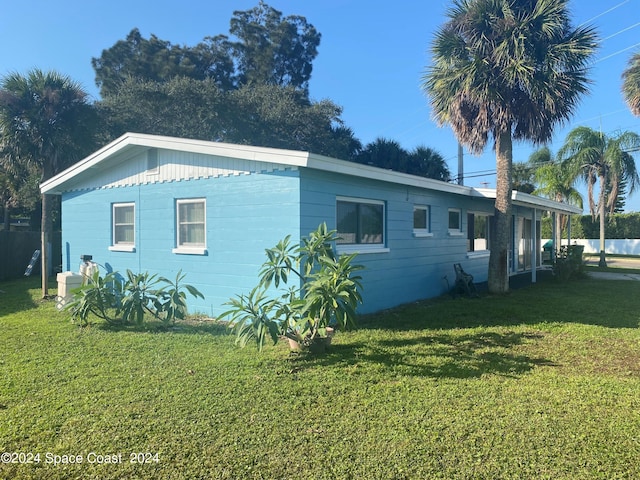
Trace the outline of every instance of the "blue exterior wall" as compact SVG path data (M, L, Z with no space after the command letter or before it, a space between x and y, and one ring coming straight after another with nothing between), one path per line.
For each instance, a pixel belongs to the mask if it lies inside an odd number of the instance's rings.
M359 253L355 262L367 267L362 273L364 287L362 313L373 312L402 304L440 295L448 291L447 279L452 287L455 279L453 264L458 263L479 282L486 281L488 270L488 255L467 255L467 212L493 214L493 200L486 200L413 187L307 169L303 169L301 175L301 224L303 232L312 231L321 221L326 221L330 228L336 229L336 197L350 197L384 201L386 211L386 246L390 251L379 253ZM416 205L430 207L432 237L416 237L413 232L413 210ZM453 236L448 233L448 208L460 208L462 216L462 235Z
M305 168L267 172L67 192L62 194L63 270L78 271L81 254L90 254L103 270L125 273L128 268L137 273L146 271L173 279L180 269L186 274L185 282L196 286L205 296L204 300L188 298L191 312L215 316L226 310L224 303L236 295L249 292L257 283L259 269L265 258L264 251L289 234L295 239L305 236L323 222L336 229L336 197L361 198L385 202L385 252L360 253L355 260L366 267L362 273L364 302L359 311L363 313L373 312L445 293L455 280L453 264L458 263L479 282L487 280L489 253L471 254L467 252L467 212L493 214L493 200L397 184ZM176 243L176 200L187 198L206 198L207 255L190 255L173 253ZM112 223L112 203L135 202L136 239L134 252L111 251ZM415 236L413 230L413 206L429 206L431 236ZM461 209L462 235L451 235L448 230L448 213L450 208ZM531 217L532 209L514 206L514 219L518 216ZM512 256L517 257L517 246L514 241Z
M128 268L136 273L146 271L173 279L180 269L186 274L185 282L196 286L205 296L205 300L188 298L190 311L214 316L224 311L223 303L237 294L246 293L257 284L258 271L264 260L264 249L273 246L286 235L299 236L300 229L299 190L298 170L213 178L64 193L62 220L63 242L63 270L78 271L81 254L90 254L101 267L101 271L116 271L124 274ZM206 198L207 255L192 255L171 253L176 246L176 220L175 201L184 198ZM110 251L111 239L111 211L113 202L135 202L136 239L134 252Z

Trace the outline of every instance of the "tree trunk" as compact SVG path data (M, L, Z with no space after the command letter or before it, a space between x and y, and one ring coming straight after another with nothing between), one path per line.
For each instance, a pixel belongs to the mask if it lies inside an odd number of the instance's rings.
M41 269L42 291L41 295L43 299L48 298L48 282L50 273L48 268L49 260L49 242L51 241L53 228L52 223L52 217L51 213L52 207L51 196L43 194L42 197L41 235ZM49 161L43 161L43 172L42 181L50 179L54 173L53 162Z
M9 202L6 202L4 206L4 210L3 227L5 231L9 231L10 229L11 208L10 207Z
M512 141L510 129L500 133L496 137L496 159L497 175L495 209L495 235L492 241L490 252L488 280L488 289L490 293L502 294L509 292L508 258L512 197Z
M599 213L600 252L599 267L607 267L605 252L606 249L605 242L605 178L601 176L600 181L600 187L601 189L599 197L599 203L598 207Z
M48 247L52 234L51 206L50 196L42 194L42 200L41 249L41 262L42 298L44 299L48 297L48 281L50 272L48 270L49 257L48 252Z

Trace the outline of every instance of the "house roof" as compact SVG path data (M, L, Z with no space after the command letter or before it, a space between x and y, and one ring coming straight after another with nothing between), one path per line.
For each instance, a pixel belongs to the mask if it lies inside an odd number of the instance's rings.
M307 168L433 190L480 198L495 199L495 189L477 189L472 187L453 184L417 176L323 156L307 152L180 138L134 133L127 133L75 164L40 185L42 193L51 194L59 194L72 189L80 183L129 159L133 156L152 148L178 151L281 165L286 167ZM513 204L572 214L581 214L583 209L536 196L513 191Z

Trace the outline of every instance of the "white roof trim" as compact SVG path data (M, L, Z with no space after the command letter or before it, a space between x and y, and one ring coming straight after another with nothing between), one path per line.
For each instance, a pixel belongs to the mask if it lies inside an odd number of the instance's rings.
M295 167L302 167L370 179L467 196L495 199L495 190L473 188L365 165L306 152L190 139L134 133L127 133L40 185L42 193L59 194L65 191L65 185L77 177L99 167L101 163L113 156L135 148L143 150L150 148L164 149L272 163ZM583 213L581 208L543 198L513 191L514 204L573 214Z
M582 214L583 210L582 208L568 204L514 190L512 193L512 200L514 205L518 205L546 210L567 214ZM479 189L474 189L473 196L494 199L496 198L496 193L495 189L477 188Z

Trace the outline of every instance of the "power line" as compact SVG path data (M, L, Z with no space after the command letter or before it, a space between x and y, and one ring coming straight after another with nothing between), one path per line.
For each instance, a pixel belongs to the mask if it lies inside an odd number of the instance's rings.
M640 26L640 22L639 22L635 24L618 31L613 34L609 35L609 36L602 39L603 42L612 38L618 35L634 28L638 26Z
M612 57L634 48L640 46L640 42L620 50L616 52L599 59L593 62L592 64L596 64Z
M579 25L579 27L592 22L594 20L612 11L629 2L631 0L626 0L605 11L586 21Z

